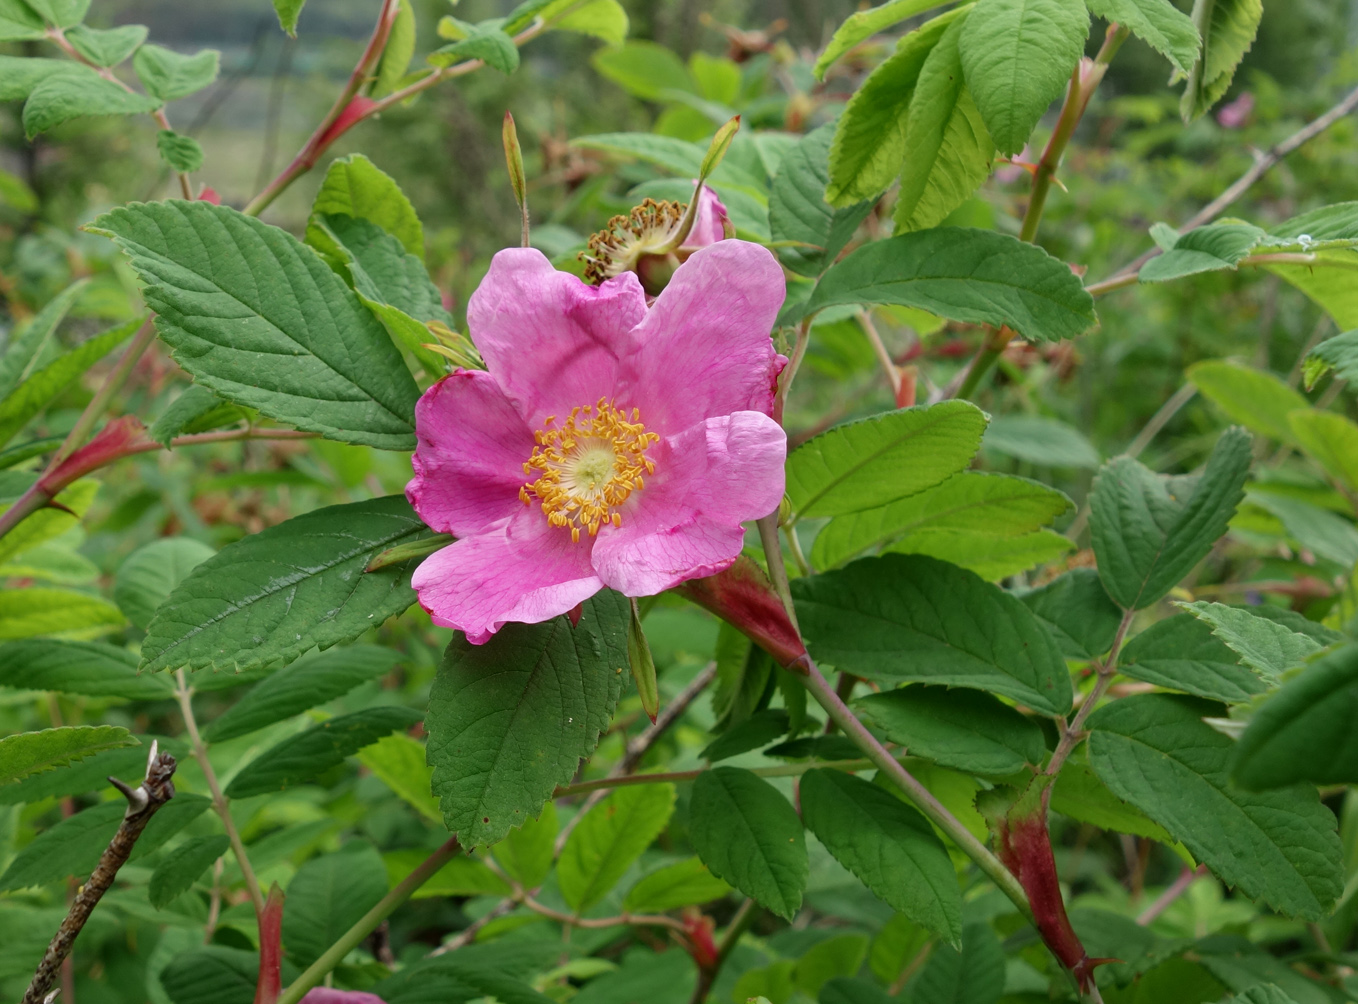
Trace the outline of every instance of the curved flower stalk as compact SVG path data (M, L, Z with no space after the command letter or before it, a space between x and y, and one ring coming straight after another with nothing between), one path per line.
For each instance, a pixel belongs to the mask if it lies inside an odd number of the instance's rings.
M416 410L418 445L407 496L426 523L459 539L422 563L412 582L436 624L463 630L472 643L483 643L508 621L536 623L567 612L606 586L631 597L650 595L728 568L742 551L744 523L777 508L784 489L785 433L771 416L777 377L786 360L775 352L769 334L785 293L781 270L769 251L755 244L730 239L693 252L650 306L635 273L625 272L594 288L555 268L534 249L502 250L469 303L468 328L487 364L486 372L458 370L425 392Z

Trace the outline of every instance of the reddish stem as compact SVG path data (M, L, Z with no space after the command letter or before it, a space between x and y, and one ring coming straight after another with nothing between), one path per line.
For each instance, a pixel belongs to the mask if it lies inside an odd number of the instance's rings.
M714 613L741 631L767 651L784 667L791 666L806 654L806 649L789 617L770 580L754 562L742 555L725 571L703 579L691 580L678 587L677 591L699 605Z
M260 941L260 967L254 1004L275 1004L281 992L281 926L284 903L284 897L278 884L274 883L271 887L263 909L258 918Z

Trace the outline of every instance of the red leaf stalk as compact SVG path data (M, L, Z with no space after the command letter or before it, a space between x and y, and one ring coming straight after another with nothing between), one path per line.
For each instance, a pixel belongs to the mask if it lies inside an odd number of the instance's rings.
M275 882L271 887L263 911L258 918L260 939L260 967L254 1004L275 1004L281 992L281 926L284 903L283 892Z
M752 560L742 555L725 571L706 578L691 580L678 587L679 592L694 602L717 615L745 634L768 652L784 667L790 667L806 654L806 649L767 576Z

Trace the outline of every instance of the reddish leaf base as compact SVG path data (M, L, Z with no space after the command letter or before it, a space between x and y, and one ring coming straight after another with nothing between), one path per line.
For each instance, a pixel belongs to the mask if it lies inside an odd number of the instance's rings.
M258 918L260 938L260 967L254 1004L275 1004L281 992L281 924L283 912L284 898L280 888L275 882L269 892L263 911Z
M691 908L684 911L682 919L685 930L685 937L680 940L683 946L693 958L700 970L712 970L717 966L719 951L713 939L715 924L714 920L695 909Z
M767 651L784 667L790 667L807 653L795 627L791 623L770 581L761 568L743 554L725 571L703 579L691 580L676 588L682 595L727 621Z
M133 452L147 443L142 422L134 416L123 416L110 421L91 441L73 453L54 469L46 472L38 484L38 488L47 495L54 496L78 478Z

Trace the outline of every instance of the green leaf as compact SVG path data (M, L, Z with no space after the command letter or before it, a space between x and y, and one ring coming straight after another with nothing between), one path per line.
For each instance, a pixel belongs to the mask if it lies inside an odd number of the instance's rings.
M49 338L89 283L89 279L81 279L71 284L53 298L33 317L23 324L15 326L8 337L4 354L0 358L0 402L5 399L29 376Z
M0 0L0 41L22 41L41 40L46 37L46 30L42 20L23 0Z
M66 512L53 507L42 509L28 516L0 540L0 562L9 563L16 555L23 554L43 543L54 540L76 528L95 498L99 484L91 479L82 479L75 482L57 496L56 501L70 511Z
M75 639L91 638L125 626L124 617L117 607L98 597L72 590L43 587L30 587L23 589L11 589L0 592L0 641L47 636Z
M868 938L861 934L839 934L818 941L798 957L792 973L793 985L808 997L818 995L823 987L833 978L844 979L858 972L862 966L868 947Z
M299 17L306 0L273 0L273 6L278 17L281 29L291 36L296 37L296 29Z
M772 786L747 771L731 767L717 767L699 774L693 786L689 807L688 836L699 856L714 874L776 914L790 920L800 907L808 875L808 863L801 821L787 800Z
M1066 423L1054 419L1028 415L996 416L988 427L982 444L985 449L1034 464L1050 467L1096 469L1102 461L1099 452L1081 432Z
M392 733L356 754L359 762L381 780L394 792L431 822L442 822L438 802L431 793L431 770L427 764L424 744L403 733ZM391 656L391 663L396 661L397 653L385 653Z
M79 53L98 66L113 67L124 61L145 41L149 30L143 25L126 25L106 30L92 29L81 24L66 31L66 38Z
M840 570L796 580L792 585L802 629L817 660L845 671L883 682L912 681L983 689L1012 698L1041 713L1058 717L1070 709L1072 698L1070 678L1059 648L1031 612L1017 599L971 573L928 557L891 554L859 560Z
M47 729L42 731L16 734L0 739L0 784L6 784L32 774L49 770L111 749L137 745L138 741L124 728L116 726L80 726Z
M860 698L855 706L892 741L909 749L911 756L920 756L947 766L972 773L1002 775L1016 773L1027 765L1040 766L1047 751L1041 728L1012 707L981 691L913 685Z
M591 64L603 76L622 87L634 96L651 101L661 100L664 93L672 91L697 93L697 89L688 68L670 49L649 40L633 39L616 48L599 49L591 57Z
M1213 223L1190 231L1178 237L1172 247L1148 261L1137 275L1141 282L1162 282L1204 272L1232 269L1257 246L1268 238L1268 233L1255 226L1239 223Z
M47 799L109 791L107 778L111 776L133 780L144 775L147 759L146 747L134 746L95 754L76 763L50 771L31 775L20 781L0 786L0 804L9 805L40 802ZM186 752L173 740L159 739L161 750L172 751L177 757Z
M309 236L317 228L322 228L351 278L356 291L365 302L373 301L390 305L421 322L435 320L451 325L454 321L442 304L441 294L430 279L422 258L406 251L398 239L367 219L337 214L317 214L309 225ZM430 333L425 329L422 340L431 341Z
M428 880L411 895L411 899L419 899L450 896L471 896L488 895L503 897L513 894L510 885L484 863L474 858L459 856L450 859ZM427 857L427 851L413 848L383 854L389 884L393 886L411 874Z
M248 1004L253 1000L260 966L259 953L217 945L210 945L179 954L161 971L160 982L170 1004ZM284 963L284 980L291 966Z
M941 5L942 0L889 0L884 4L851 14L838 28L814 65L813 72L817 80L823 80L828 69L846 53L870 37L922 12Z
M144 321L139 317L134 320L89 339L76 348L59 356L55 360L33 373L0 402L0 445L6 443L34 417L43 411L55 398L76 381L92 366L135 332Z
M120 697L132 700L154 700L172 697L172 686L166 677L137 674L137 656L124 648L100 643L33 639L11 642L0 646L0 685L16 689L43 690L94 697Z
M1232 421L1283 443L1295 442L1288 415L1299 409L1309 409L1309 402L1301 394L1274 375L1223 360L1211 360L1194 364L1184 371L1189 380Z
M855 92L838 121L829 156L829 180L824 199L832 206L846 207L864 199L874 200L890 185L900 170L907 152L906 139L911 98L926 59L948 27L964 12L960 9L936 17L900 40L894 53L878 66Z
M356 842L340 852L315 858L303 864L287 887L282 926L283 943L289 955L300 965L309 965L344 934L387 893L386 868L375 848L365 842Z
M204 152L200 144L191 137L169 130L161 130L157 135L157 147L162 157L171 167L180 172L193 172L199 170L204 162Z
M232 209L200 201L131 204L100 217L89 229L113 237L142 279L146 301L157 313L157 330L195 380L224 397L276 419L342 441L388 449L413 449L413 407L419 391L384 329L320 257L285 232ZM275 365L278 356L288 357L287 366Z
M1241 429L1231 428L1222 434L1201 476L1168 478L1158 476L1131 457L1121 456L1105 464L1095 480L1091 495L1091 536L1101 578L1110 596L1125 609L1145 609L1165 595L1209 552L1216 540L1224 534L1241 498L1251 459L1251 437Z
M218 75L220 54L216 50L204 49L192 55L185 55L151 43L138 49L133 66L147 93L166 102L186 97L212 84Z
M299 660L269 676L238 702L206 727L203 735L211 742L221 742L247 734L338 698L364 683L377 679L389 671L400 659L399 652L370 645L357 645L352 647L330 649Z
M192 887L198 879L216 860L224 855L230 846L229 838L223 834L191 838L167 854L156 867L149 880L148 899L155 908L161 909Z
M1163 687L1226 703L1245 703L1268 687L1257 673L1240 663L1238 654L1213 633L1212 625L1189 614L1179 614L1158 622L1132 639L1121 651L1118 662L1118 671L1127 676Z
M1299 1004L1296 1000L1285 993L1274 984L1260 984L1249 989L1231 999L1230 1004Z
M534 889L541 885L550 872L555 858L555 842L559 828L558 816L554 803L549 800L543 806L541 813L535 818L528 819L520 826L510 830L504 838L491 849L492 855L504 871L526 889Z
M405 707L390 705L369 708L328 719L275 745L244 766L225 789L230 798L244 798L278 791L311 781L359 751L393 732L406 729L422 718L421 713Z
M156 98L128 91L118 84L100 77L96 72L79 64L72 64L64 71L47 76L32 89L24 106L22 118L26 137L30 139L59 125L81 117L148 113L159 108L163 102Z
M997 581L1058 559L1074 549L1074 543L1055 531L1044 529L1018 536L991 535L974 531L946 530L927 530L914 533L886 547L884 551L927 555L972 571L987 581Z
M517 70L520 59L518 50L512 38L500 28L498 18L472 26L467 36L432 53L429 58L432 64L438 66L448 66L461 62L478 59L508 76Z
M1214 105L1228 90L1237 67L1252 45L1262 16L1262 0L1194 0L1193 20L1202 38L1202 53L1191 69L1180 105L1182 117L1187 122L1199 117Z
M414 55L417 39L417 20L412 0L398 0L398 12L391 28L387 43L383 51L377 75L370 92L371 97L380 98L392 93L400 87Z
M619 787L591 809L571 832L563 848L556 868L562 898L576 914L584 913L604 899L632 864L664 829L673 811L676 792L673 785L666 783Z
M691 857L649 872L635 883L627 893L623 903L624 910L631 913L658 913L690 906L698 906L725 897L731 888L726 882L714 876L699 857Z
M313 220L328 215L345 215L366 220L396 237L407 252L423 261L425 252L423 229L412 205L395 181L361 154L353 154L333 161L310 209ZM337 248L332 248L318 227L309 223L305 242L342 267L344 261Z
M1051 102L1060 95L1082 55L1089 28L1089 16L1083 0L979 0L963 31L959 43L966 83L1000 153L1018 155Z
M627 12L617 0L553 0L544 6L539 14L550 29L570 31L601 39L611 46L621 46L625 44L629 26Z
M897 234L936 226L969 199L990 174L995 145L964 81L958 42L967 20L954 21L928 56L920 72L910 103L905 139L906 154L894 216Z
M1340 330L1358 328L1358 285L1355 281L1355 275L1358 271L1358 253L1340 250L1315 252L1313 263L1305 264L1271 264L1266 266L1267 270L1279 276L1301 291L1330 315Z
M874 984L863 979L838 976L825 983L818 999L819 1004L892 1004L894 998L889 997L884 991Z
M127 557L119 567L113 586L113 598L128 619L137 627L145 629L159 606L166 600L173 590L195 567L217 554L212 547L194 539L182 537L160 538L143 546Z
M803 137L783 157L772 187L769 203L770 230L773 241L795 241L811 247L790 247L780 250L780 256L786 266L799 274L814 277L823 272L838 256L873 207L866 201L835 210L825 202L824 195L829 178L828 161L834 126L827 123Z
M1358 647L1351 645L1323 657L1284 684L1281 689L1257 709L1233 751L1231 761L1231 776L1236 783L1249 791L1276 788L1303 781L1324 785L1358 782L1358 739L1353 728L1355 711L1358 707Z
M581 137L572 140L572 146L609 153L622 157L639 159L659 166L686 179L696 178L701 172L701 167L707 151L707 147L673 137L643 133L608 133ZM736 165L729 159L723 161L713 172L709 181L719 186L726 184L742 186L750 194L761 198L765 186L762 179ZM687 193L692 193L692 181L687 181Z
M70 28L79 24L84 19L92 0L27 0L28 5L49 23L61 28Z
M1019 598L1042 622L1067 658L1092 659L1110 650L1121 619L1121 611L1111 600L1101 585L1096 569L1078 568L1058 577L1040 588L1019 594Z
M1031 341L1052 341L1079 335L1097 323L1092 299L1066 265L1036 246L999 233L968 228L940 227L873 242L855 250L827 271L801 311L802 315L840 304L895 304L920 309L949 319L975 324L1007 325Z
M245 414L240 408L227 402L205 387L194 384L184 390L166 409L148 430L148 437L168 448L175 437L188 433L205 431L239 421Z
M818 768L803 775L799 791L804 822L837 860L857 876L880 899L932 931L951 944L957 944L961 935L961 896L956 874L943 844L924 817L888 791L848 773Z
M100 570L98 565L74 549L83 541L83 531L77 531L71 536L27 548L23 556L0 566L0 578L30 578L60 585L91 585L100 577Z
M1201 721L1220 706L1170 694L1126 697L1097 710L1088 720L1090 765L1114 794L1144 811L1227 883L1284 914L1315 920L1326 914L1343 888L1341 852L1333 815L1320 802L1314 788L1300 785L1261 794L1243 792L1228 783L1227 765L1234 742Z
M1176 604L1199 619L1211 625L1214 634L1239 656L1244 664L1257 672L1269 683L1277 682L1285 671L1303 665L1307 657L1324 647L1310 636L1292 630L1283 624L1254 614L1247 609L1209 602L1190 602Z
M938 485L967 466L977 450L987 419L978 408L966 401L948 401L929 406L907 408L839 426L811 439L792 452L787 462L787 492L797 518L860 513Z
M1287 416L1290 429L1295 440L1302 449L1321 463L1331 475L1352 491L1358 491L1358 425L1341 414L1306 407Z
M1178 72L1188 74L1198 56L1201 40L1192 19L1178 9L1168 0L1086 0L1087 6L1094 15L1127 28L1133 34L1168 59Z
M790 732L790 717L786 710L766 708L755 712L742 721L734 724L700 752L700 756L710 762L717 762L765 746Z
M1084 749L1080 748L1072 755L1063 766L1052 788L1051 809L1072 819L1109 831L1139 836L1169 844L1175 841L1163 828L1151 820L1142 812L1114 796L1089 767Z
M1351 567L1358 559L1358 530L1351 521L1328 509L1322 508L1299 499L1273 493L1261 486L1248 492L1248 500L1279 519L1287 537L1293 539L1302 548L1345 567ZM1343 464L1347 458L1340 456L1334 459Z
M541 624L508 624L483 645L472 645L459 635L450 644L429 697L427 756L433 771L434 793L440 798L445 824L466 846L491 845L539 812L558 784L570 783L582 759L592 753L609 722L620 692L627 663L626 636L630 605L620 594L605 590L584 603L578 626L563 616Z
M64 60L41 58L29 58L0 55L0 101L25 100L39 84L52 77L73 73L85 79L92 75L98 79L96 74L86 68Z
M386 549L429 534L402 495L328 507L296 517L230 544L190 573L159 608L143 643L141 669L150 672L186 666L239 672L291 660L312 647L347 643L409 607L416 599L409 582L415 562L393 565L376 572L363 572L369 562Z
M812 561L817 568L829 569L871 548L885 545L898 538L933 530L954 531L991 536L1015 537L1032 532L1071 508L1071 502L1063 493L1034 481L1006 475L964 471L933 487L881 507L836 517L819 532L812 547Z
M912 1004L995 1004L1003 991L1005 983L1005 955L999 940L988 925L981 923L970 923L962 930L960 950L947 945L937 945L913 985Z
M1313 388L1323 374L1333 369L1337 377L1351 383L1358 383L1358 328L1334 336L1320 343L1306 358L1305 381L1308 389Z

